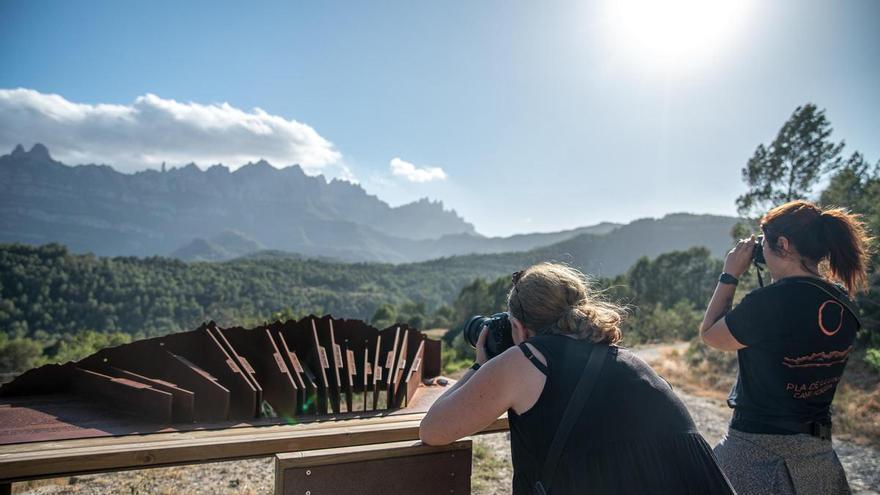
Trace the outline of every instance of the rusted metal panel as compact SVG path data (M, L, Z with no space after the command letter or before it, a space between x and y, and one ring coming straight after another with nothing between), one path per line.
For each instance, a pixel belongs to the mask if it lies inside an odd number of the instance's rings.
M260 407L262 400L262 389L256 378L254 369L248 361L233 348L229 342L213 321L207 325L207 332L221 347L237 366L240 373L245 379L250 386L254 393L254 402L255 406L252 413L254 418L260 416Z
M228 416L230 392L220 384L217 378L188 360L169 351L164 342L164 338L156 338L105 349L80 361L79 366L98 371L114 367L147 377L171 383L194 394L192 421L211 421L226 420Z
M204 370L182 357L163 349L164 353L157 353L158 360L164 363L167 371L165 375L168 379L185 387L195 393L194 408L194 420L198 422L208 422L226 420L229 416L231 393L217 379Z
M326 415L329 411L327 406L331 393L330 377L328 351L319 336L315 319L311 319L310 322L312 331L311 334L313 341L312 352L309 353L309 364L316 370L316 374L318 386L317 391L317 406L318 414ZM338 397L333 412L338 413Z
M415 392L422 381L423 373L423 367L425 342L424 338L419 344L410 364L406 370L404 383L405 391L398 396L394 407L402 407L410 403Z
M148 385L157 390L172 394L172 418L174 422L192 422L194 419L194 404L195 394L191 391L183 389L172 383L163 380L146 377L132 372L114 367L107 367L107 374L117 377L129 379L144 384Z
M258 407L256 390L244 375L241 369L210 332L206 325L195 331L172 334L164 338L164 346L174 353L185 358L199 367L204 369L217 379L230 392L229 413L229 419L246 419L253 418Z
M34 395L43 395L64 392L68 387L72 369L76 364L69 362L64 364L51 364L29 370L17 377L13 381L0 386L0 397L16 397Z
M440 376L442 370L441 355L441 341L428 338L429 339L425 339L425 348L423 374L424 378L431 378Z
M380 363L380 370L382 374L382 389L384 393L381 398L385 402L380 406L384 409L387 408L393 395L394 375L396 370L397 358L401 344L401 330L399 326L395 326L392 333L390 328L383 331L389 333L383 341L383 349L388 344L387 351L383 352L383 359Z
M315 401L316 385L310 373L306 373L306 370L301 358L288 345L280 328L274 327L271 331L275 344L282 356L290 374L297 386L298 400L298 409L297 414L315 414Z
M278 349L267 328L261 327L251 330L238 327L219 330L234 350L244 368L249 368L248 370L262 392L263 399L268 402L278 415L294 416L298 411L298 387L291 376L283 357Z
M157 390L147 385L125 378L116 378L92 371L74 367L71 371L70 383L72 392L82 396L100 400L108 407L117 409L138 416L164 423L172 423L172 397L170 393Z

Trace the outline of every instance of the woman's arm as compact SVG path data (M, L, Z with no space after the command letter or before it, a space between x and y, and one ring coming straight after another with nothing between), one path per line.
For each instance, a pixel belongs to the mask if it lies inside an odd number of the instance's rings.
M489 425L509 409L518 405L523 408L523 401L536 398L544 386L545 376L531 364L519 348L515 346L490 360L486 360L484 349L485 330L478 341L478 362L485 362L477 371L468 371L464 377L434 403L422 421L420 427L420 438L422 442L432 445L443 445L479 431Z
M444 445L481 430L493 422L511 407L515 393L516 379L510 368L512 351L522 354L518 348L512 348L489 361L476 372L469 372L466 380L457 388L446 393L433 404L422 421L420 427L420 438L422 442L432 445Z
M733 337L723 317L732 309L736 285L732 284L724 284L719 282L709 303L699 330L702 339L708 346L727 351L735 351L745 347ZM728 254L725 260L723 271L739 279L745 272L751 263L755 242L755 236L741 240L737 244Z
M700 334L703 342L712 347L726 351L735 351L745 347L734 338L726 324L724 317L731 309L736 286L732 284L726 284L718 283L711 299L700 328Z

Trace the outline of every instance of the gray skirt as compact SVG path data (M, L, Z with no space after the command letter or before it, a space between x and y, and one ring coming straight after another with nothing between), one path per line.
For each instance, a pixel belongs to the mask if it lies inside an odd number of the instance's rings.
M788 435L758 434L743 432L729 428L727 436L713 449L719 464L738 494L742 495L759 494L798 495L823 494L849 494L850 490L846 478L845 472L830 442L806 434Z

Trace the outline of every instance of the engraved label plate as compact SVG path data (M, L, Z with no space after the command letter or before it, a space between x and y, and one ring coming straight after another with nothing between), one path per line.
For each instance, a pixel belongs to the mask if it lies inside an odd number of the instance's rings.
M293 366L297 373L304 373L304 371L300 362L298 358L294 352L289 352L289 357Z
M281 354L277 353L273 353L273 356L275 360L279 370L284 373L288 373L288 370L285 364L281 355Z
M226 360L226 362L229 367L233 372L240 373L241 371L234 361L231 358Z
M251 365L249 363L243 356L239 356L241 363L242 367L250 374L255 374L255 372Z
M330 367L329 364L326 352L323 346L317 346L319 360L322 367L326 369Z
M356 365L354 352L351 350L347 350L348 370L349 374L356 374Z
M343 368L343 362L342 357L341 348L339 344L333 344L334 360L337 368Z

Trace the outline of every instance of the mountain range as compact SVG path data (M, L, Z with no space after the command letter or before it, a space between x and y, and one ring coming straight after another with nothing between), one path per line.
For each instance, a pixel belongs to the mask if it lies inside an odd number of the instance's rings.
M28 151L19 145L8 155L0 156L0 242L21 242L29 244L64 243L74 252L89 252L106 256L170 256L189 261L221 261L241 257L317 257L340 261L417 262L457 256L479 261L481 256L499 253L512 264L527 259L563 259L587 252L597 255L577 263L604 273L615 273L626 268L636 257L703 244L720 256L728 247L730 229L736 218L704 215L677 214L658 219L643 219L624 226L612 222L558 232L515 235L508 237L484 237L454 211L445 209L442 203L425 199L393 208L355 183L307 175L296 165L279 169L262 160L231 170L221 164L202 170L193 163L183 167L123 174L106 165L66 165L53 159L45 146L38 144Z

